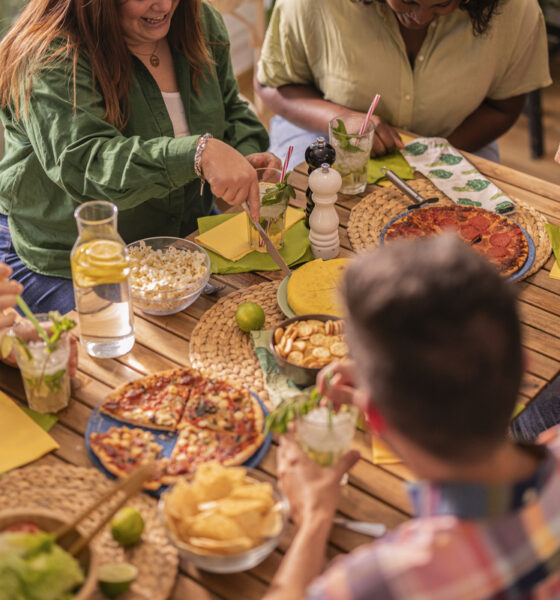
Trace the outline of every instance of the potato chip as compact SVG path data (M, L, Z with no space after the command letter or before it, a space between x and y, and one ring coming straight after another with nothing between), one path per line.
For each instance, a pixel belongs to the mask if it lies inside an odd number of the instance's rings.
M218 512L210 512L206 513L201 513L192 518L190 526L190 537L204 537L222 540L230 540L244 535L243 531L235 520Z
M276 345L280 343L280 339L281 340L284 333L284 329L282 328L278 328L275 330L274 337L274 342Z
M205 550L212 554L236 554L250 549L254 544L253 540L245 536L244 536L230 540L217 540L209 538L199 537L193 537L189 539L189 544L198 549Z
M230 496L230 498L234 498L257 499L264 503L265 503L267 511L274 505L273 494L273 490L272 485L268 482L263 482L261 483L256 483L241 486L235 489Z
M267 513L263 518L261 522L260 535L264 538L270 537L274 537L280 533L282 529L282 517L280 511L280 507L278 506L272 510Z

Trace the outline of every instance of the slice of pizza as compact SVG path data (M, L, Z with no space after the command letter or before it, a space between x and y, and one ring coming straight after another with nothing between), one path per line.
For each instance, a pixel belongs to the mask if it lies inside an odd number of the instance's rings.
M260 434L263 428L264 420L263 411L258 401L248 390L234 385L224 380L201 378L191 389L190 395L183 414L179 428L187 424L191 424L203 429L209 429L243 436Z
M111 427L108 431L99 433L92 433L89 440L91 449L95 455L108 471L119 478L124 478L138 465L155 462L162 450L162 446L156 443L154 436L151 432L142 429L125 427ZM153 479L144 483L144 488L154 490L159 488L161 484L160 478L167 463L167 459L160 459L156 462L157 468Z
M107 414L122 421L130 424L171 431L175 430L181 417L192 386L200 379L200 375L195 371L185 368L175 369L149 375L124 384L111 392L99 407L100 412Z
M254 454L263 442L263 434L241 435L207 429L202 429L194 425L185 423L180 432L169 461L165 466L162 478L162 484L172 484L182 475L194 472L200 464L210 461L215 460L226 466L237 465L241 464Z

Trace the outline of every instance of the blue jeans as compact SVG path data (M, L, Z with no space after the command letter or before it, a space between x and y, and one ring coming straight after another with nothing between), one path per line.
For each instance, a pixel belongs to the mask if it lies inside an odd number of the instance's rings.
M299 127L293 124L280 116L276 115L270 120L270 144L269 151L273 153L281 158L285 156L290 145L294 145L294 150L290 161L292 166L296 166L305 160L305 150L312 143L316 141L317 137L321 136L328 139L328 136L323 133L312 132ZM500 161L498 143L496 140L476 151L472 153L483 158L499 163Z
M75 303L72 283L71 279L43 275L30 270L23 262L17 254L13 246L6 216L0 214L0 261L8 264L13 270L12 278L20 282L24 286L23 297L33 313L43 313L53 310L58 310L62 315L75 308Z

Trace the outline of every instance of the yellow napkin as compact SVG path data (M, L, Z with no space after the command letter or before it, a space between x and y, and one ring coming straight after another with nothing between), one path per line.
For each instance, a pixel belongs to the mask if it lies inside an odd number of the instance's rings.
M59 447L56 441L28 416L6 395L0 391L0 473L2 473L30 462Z
M253 251L249 244L249 240L248 217L245 212L241 212L236 216L219 225L195 238L196 242L229 260L236 261ZM286 223L285 228L288 229L298 221L304 217L304 213L289 206L286 213Z
M556 279L560 279L560 265L555 261L553 266L550 272L550 277Z

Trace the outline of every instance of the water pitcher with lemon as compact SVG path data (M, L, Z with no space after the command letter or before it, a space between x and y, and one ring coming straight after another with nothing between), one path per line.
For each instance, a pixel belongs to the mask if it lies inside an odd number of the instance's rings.
M80 205L74 212L78 228L78 237L71 252L71 264L75 298L79 321L81 342L91 356L99 358L112 358L126 354L134 345L134 333L132 303L130 298L129 279L130 267L125 245L117 230L117 207L108 201L91 201Z

